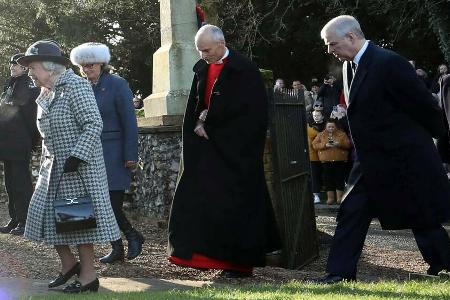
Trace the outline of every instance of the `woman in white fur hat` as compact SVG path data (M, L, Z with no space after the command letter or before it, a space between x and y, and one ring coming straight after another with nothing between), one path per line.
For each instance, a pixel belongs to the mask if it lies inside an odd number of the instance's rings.
M81 74L87 78L92 85L97 103L103 120L102 143L108 181L111 203L119 228L125 235L128 241L128 247L127 260L135 259L141 252L144 239L141 233L134 229L122 210L125 190L129 188L131 180L131 169L135 167L138 157L137 142L138 138L137 125L133 102L133 95L126 80L117 75L111 74L108 64L110 60L110 51L106 45L99 43L85 43L76 47L71 51L70 58L73 64L80 67ZM124 247L121 239L111 242L113 251L99 260L104 263L110 263L124 260Z

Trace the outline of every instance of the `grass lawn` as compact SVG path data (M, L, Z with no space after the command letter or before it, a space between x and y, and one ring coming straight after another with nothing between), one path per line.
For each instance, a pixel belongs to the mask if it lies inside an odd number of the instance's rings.
M425 281L421 282L410 281L406 282L352 283L345 283L334 285L316 285L293 281L285 284L275 285L237 286L206 287L183 290L160 291L150 292L128 293L110 293L88 294L69 296L71 295L57 294L44 296L21 298L26 299L66 300L70 299L127 300L125 299L153 300L207 300L211 299L232 300L294 300L306 299L310 300L321 299L337 300L346 299L409 299L414 300L443 299L450 299L450 281L434 282Z

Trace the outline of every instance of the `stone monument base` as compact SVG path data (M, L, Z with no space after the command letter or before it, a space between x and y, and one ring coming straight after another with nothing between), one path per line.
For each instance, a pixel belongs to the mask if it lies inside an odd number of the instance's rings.
M138 127L144 127L165 126L181 126L183 123L183 115L164 115L160 116L154 116L150 117L140 118L137 119L138 123Z

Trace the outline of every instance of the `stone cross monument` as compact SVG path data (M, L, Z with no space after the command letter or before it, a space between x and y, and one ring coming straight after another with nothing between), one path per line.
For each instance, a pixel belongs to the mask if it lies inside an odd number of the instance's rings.
M192 81L193 73L192 68L199 58L199 55L195 48L194 42L194 38L197 31L197 22L195 8L196 0L160 0L160 8L161 46L153 55L153 79L152 94L144 100L144 106L145 118L140 118L139 125L142 126L181 125Z

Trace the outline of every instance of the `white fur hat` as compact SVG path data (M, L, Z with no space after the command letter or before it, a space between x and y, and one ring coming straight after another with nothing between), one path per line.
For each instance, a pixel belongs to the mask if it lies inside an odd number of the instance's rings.
M86 64L98 63L102 63L107 64L109 63L111 57L110 52L108 46L101 43L88 42L90 43L85 43L73 48L70 54L70 59L73 64L78 66Z

